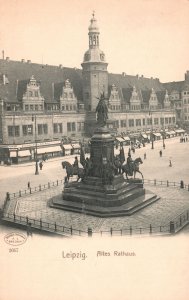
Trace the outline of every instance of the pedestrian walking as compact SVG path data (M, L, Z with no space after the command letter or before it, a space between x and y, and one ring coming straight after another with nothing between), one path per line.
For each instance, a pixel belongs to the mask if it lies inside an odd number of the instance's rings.
M144 159L146 159L146 153L144 153Z
M160 150L159 153L160 157L162 157L162 150Z
M42 170L43 166L42 160L39 164L40 170Z
M169 167L172 167L172 162L170 158L169 161Z
M30 189L30 182L28 182L27 187L28 185L28 189Z
M32 231L31 224L30 222L27 226L27 236L32 236Z

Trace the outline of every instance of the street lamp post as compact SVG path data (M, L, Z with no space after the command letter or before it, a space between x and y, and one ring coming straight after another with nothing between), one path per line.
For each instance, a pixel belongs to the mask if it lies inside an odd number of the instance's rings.
M36 119L36 115L34 116L32 116L32 121L34 118L35 122L35 175L39 175L38 165L37 154L37 130Z
M149 115L151 115L151 149L154 149L154 144L153 131L153 124L152 113L153 112L149 111Z
M153 132L152 130L151 140L152 144L151 145L151 149L154 149L154 143Z
M165 129L163 132L163 147L165 150Z

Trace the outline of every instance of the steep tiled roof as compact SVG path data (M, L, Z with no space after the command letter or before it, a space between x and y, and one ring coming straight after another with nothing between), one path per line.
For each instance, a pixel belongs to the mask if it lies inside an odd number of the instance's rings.
M158 101L162 106L163 107L165 97L166 91L157 91L156 93L158 100Z
M73 85L74 91L78 100L82 100L82 72L80 69L68 68L62 68L55 66L51 66L32 63L24 63L16 61L12 61L0 60L0 74L6 74L9 81L9 83L4 86L1 81L0 88L0 96L7 99L11 101L17 101L22 95L28 81L33 74L35 78L40 84L40 90L43 97L48 101L53 101L53 91L52 84L55 83L55 89L57 83L63 84L64 81L69 78L72 85ZM17 90L17 96L15 95ZM57 93L55 90L55 96Z
M0 97L8 101L20 101L26 89L26 85L31 76L34 75L35 79L40 83L40 88L41 94L47 102L54 101L58 101L62 92L63 85L66 79L69 79L74 90L74 92L78 100L82 102L82 70L80 69L71 68L54 66L23 62L15 61L9 61L0 59L0 75L6 74L9 82L8 84L4 85L2 80L0 80ZM111 84L115 84L118 89L119 94L122 101L127 102L130 100L131 95L134 85L145 103L149 99L149 95L153 86L155 91L163 91L167 88L165 84L160 83L159 79L148 78L123 74L116 74L108 73L109 95Z
M174 90L178 91L178 93L179 91L180 93L183 88L184 83L185 85L185 81L181 81L175 82L175 81L173 82L163 83L163 86L166 90L167 88L168 93L169 93Z
M144 103L148 103L150 98L151 92L151 90L143 90L141 91L142 95L142 98Z
M123 100L124 98L125 102L129 103L130 99L132 95L133 88L122 88Z
M162 83L160 83L159 79L146 78L144 77L134 76L123 74L115 74L109 73L108 77L109 81L110 86L111 85L114 83L117 87L126 88L130 88L134 86L138 89L136 90L146 90L154 88L155 91L160 90L164 90Z

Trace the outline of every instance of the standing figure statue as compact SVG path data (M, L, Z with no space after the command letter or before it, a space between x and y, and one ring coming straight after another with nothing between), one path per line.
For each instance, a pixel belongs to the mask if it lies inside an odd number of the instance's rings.
M97 117L97 121L98 123L101 127L105 126L108 118L108 108L105 101L104 93L102 93L100 97L99 102L96 108Z
M127 161L128 171L128 175L132 176L133 174L133 161L131 155L132 154L128 154Z

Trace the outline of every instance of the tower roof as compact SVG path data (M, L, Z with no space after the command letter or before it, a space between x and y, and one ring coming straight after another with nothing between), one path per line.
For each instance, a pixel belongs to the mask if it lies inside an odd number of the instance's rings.
M91 17L89 28L88 26L89 32L99 32L99 29L96 18L95 17L95 13L93 10L92 19Z

